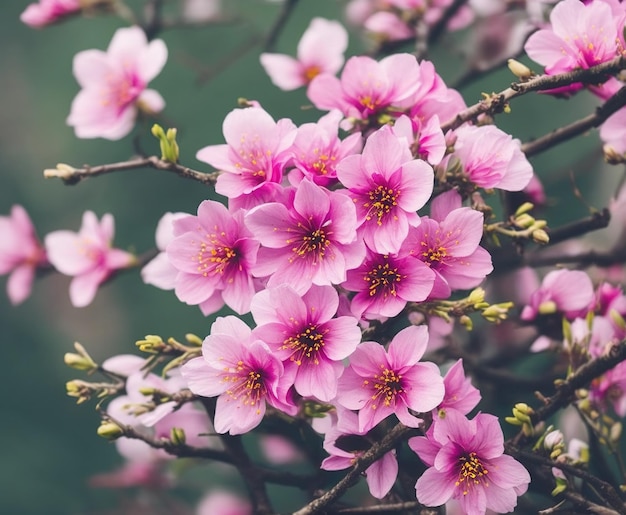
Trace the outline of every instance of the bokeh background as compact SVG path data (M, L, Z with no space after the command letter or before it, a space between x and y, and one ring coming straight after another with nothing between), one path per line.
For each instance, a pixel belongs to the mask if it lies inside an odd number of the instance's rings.
M134 342L147 334L181 337L190 331L204 337L215 317L203 317L197 308L178 303L174 294L143 285L137 271L122 274L100 290L93 304L80 310L71 307L68 295L69 278L50 273L36 282L32 296L21 306L12 307L4 294L0 295L0 514L39 515L106 513L132 493L96 490L88 486L88 478L121 464L114 448L95 434L99 421L92 402L78 407L65 393L65 382L79 375L63 365L63 355L79 340L98 362L117 353L134 352ZM105 49L122 20L109 16L75 19L41 30L30 29L18 20L29 0L2 2L0 24L0 214L7 215L13 204L22 204L30 214L41 237L56 229L78 230L84 210L113 214L116 220L116 246L141 252L154 248L154 228L165 211L195 211L199 202L212 196L211 189L162 171L146 170L117 173L67 186L58 180L44 180L42 171L61 162L77 166L130 159L134 151L132 135L119 142L76 139L65 121L78 87L71 73L73 54L88 48ZM222 143L221 124L225 115L236 106L238 96L258 100L275 118L290 117L297 123L316 120L319 114L309 108L304 91L283 93L272 86L258 62L263 43L281 8L281 3L258 0L222 1L233 22L200 28L167 30L160 35L169 48L168 64L152 85L168 102L159 124L178 128L182 162L196 169L211 171L193 156L204 145ZM620 179L617 171L604 169L596 131L533 160L553 202L547 213L555 226L587 213L589 208L575 197L569 178L572 174L589 204L602 208ZM501 126L525 141L589 112L594 102L589 96L572 103L537 95L514 102L512 114L500 116ZM299 2L278 42L277 51L294 54L297 42L313 15L342 20L345 3L334 0ZM444 37L444 44L430 56L443 78L451 82L466 69L471 49L466 31ZM514 78L505 69L461 90L468 104L479 100L481 91L492 92L505 88ZM149 122L133 132L145 153L158 154L158 143L149 135ZM367 51L369 43L351 28L350 53ZM188 495L191 500L201 492L200 485ZM128 5L137 9L143 2L130 1ZM5 288L6 278L0 278L0 287Z

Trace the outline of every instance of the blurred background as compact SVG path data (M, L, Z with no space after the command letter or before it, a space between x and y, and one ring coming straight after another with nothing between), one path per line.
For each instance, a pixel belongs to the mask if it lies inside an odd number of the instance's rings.
M4 294L0 295L1 372L0 377L0 514L39 515L107 513L132 493L103 491L88 487L89 477L116 468L122 461L112 446L96 435L98 419L93 402L78 406L65 393L65 382L80 375L64 366L63 353L71 351L74 340L83 344L98 362L118 353L135 352L134 342L148 333L181 338L189 332L205 337L215 316L204 317L197 308L179 304L174 295L142 284L138 271L122 274L100 290L91 306L77 310L70 305L68 293L69 278L51 273L37 280L31 297L19 307L12 307ZM0 20L0 201L0 215L7 215L14 204L21 204L29 213L41 238L56 229L78 230L84 210L113 214L116 221L115 246L141 253L153 248L156 223L165 211L195 212L199 202L212 196L211 189L156 170L127 171L66 186L59 180L44 180L42 171L64 162L78 167L127 160L134 154L133 135L146 154L158 154L158 145L149 132L151 122L137 127L134 133L119 142L77 139L65 122L72 100L79 89L72 75L72 57L79 51L92 48L106 49L113 33L125 23L109 15L74 19L37 31L18 21L29 1L3 2ZM205 145L222 143L221 124L224 116L236 106L238 97L258 100L275 118L290 117L297 123L316 120L320 114L305 107L309 105L303 90L286 94L274 88L260 66L258 58L268 34L282 7L281 3L258 0L222 1L229 23L188 29L172 29L159 34L169 48L169 62L151 86L162 94L167 103L160 125L178 128L182 163L198 170L211 171L193 156ZM575 198L569 178L571 173L589 205L603 208L619 179L617 172L604 170L596 132L532 160L551 198L557 198L547 213L554 226L588 212L587 206ZM512 114L499 117L499 125L525 141L590 112L593 100L588 96L574 104L542 96L515 101ZM278 41L276 51L294 55L297 42L314 15L342 20L346 2L333 0L298 3ZM441 47L430 55L439 72L450 85L467 67L472 49L468 30L445 36ZM460 90L468 104L478 101L481 93L503 90L514 79L506 69ZM349 53L360 53L372 47L352 28ZM199 480L198 489L187 493L192 500L202 492ZM142 1L130 1L129 6L138 10ZM0 287L4 289L7 278L0 278Z

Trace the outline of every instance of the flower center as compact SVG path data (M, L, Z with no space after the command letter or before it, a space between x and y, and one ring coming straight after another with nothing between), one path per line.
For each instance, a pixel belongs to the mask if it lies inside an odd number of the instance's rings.
M299 257L312 257L312 264L316 264L324 258L327 248L331 243L327 236L331 233L322 228L313 229L299 222L296 226L303 231L299 239L290 239L286 242L290 244L297 240L298 245L294 246L291 250Z
M369 199L363 205L367 210L366 220L370 220L376 216L378 225L382 225L382 220L397 204L397 199L400 193L400 190L396 190L384 185L378 185L375 189L370 190L368 195Z
M384 263L378 263L375 267L370 270L364 278L365 281L369 282L369 293L370 297L382 294L385 299L388 295L397 296L397 288L398 283L405 277L398 273L398 268L396 267L392 268L387 261ZM389 256L384 256L386 260Z
M372 96L368 95L364 95L359 98L359 103L366 108L372 111L376 110L380 103L379 100L372 98Z
M292 349L293 353L290 360L295 362L298 366L305 360L317 365L319 364L318 354L321 348L325 346L324 337L328 330L320 331L317 325L311 324L295 335L290 337L285 340L281 349Z
M488 483L484 477L488 474L488 470L486 469L478 458L475 452L468 453L459 457L459 474L454 486L461 486L463 490L463 495L467 495L470 489L474 485L478 485L482 482L488 487Z
M321 70L319 66L315 65L311 65L305 69L303 74L306 81L309 82L313 80L316 76L320 74Z
M231 375L227 374L222 376L222 382L232 382L233 386L224 392L233 400L237 400L242 399L242 404L248 406L257 406L265 396L267 392L263 379L263 372L259 370L254 370L247 366L241 360L237 363L236 372ZM256 413L260 413L259 408Z
M220 242L216 235L207 235L207 241L200 242L200 247L194 259L198 264L197 271L206 278L210 273L215 274L224 274L228 266L232 263L237 261L238 254L236 249Z
M372 396L373 403L371 404L371 408L375 410L381 401L386 406L390 406L395 400L395 396L403 392L402 379L401 375L381 364L382 373L374 375L373 379L375 392ZM364 384L369 384L366 380Z

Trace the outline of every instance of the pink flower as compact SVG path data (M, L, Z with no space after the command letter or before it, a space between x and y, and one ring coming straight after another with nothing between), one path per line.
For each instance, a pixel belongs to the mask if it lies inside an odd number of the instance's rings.
M70 301L76 307L84 307L91 303L97 292L97 288L117 270L131 266L136 262L136 258L131 253L111 247L114 235L114 220L112 215L106 213L99 222L94 212L86 211L83 216L81 228L78 233L65 230L56 231L47 235L45 239L45 245L51 264L60 272L66 275L73 276L70 286Z
M78 13L81 9L80 0L39 0L39 3L34 3L27 6L20 16L20 20L31 27L36 28L40 28L54 23L73 14Z
M285 370L295 373L294 386L297 392L304 397L314 397L324 402L332 401L337 392L337 380L344 371L342 360L348 357L361 341L361 332L355 318L347 316L334 318L339 305L339 298L335 289L330 286L313 286L305 295L298 295L290 286L282 285L276 288L262 291L253 298L251 310L258 327L254 331L254 335L268 344L278 358L282 360Z
M324 441L324 449L331 455L321 463L322 470L341 470L352 467L355 459L366 451L380 439L378 435L359 430L357 415L350 411L340 408L336 411L340 412L340 422L333 425L326 433ZM381 499L387 495L395 483L398 473L398 464L394 450L386 453L365 470L366 481L371 495L377 498Z
M283 365L279 359L265 343L253 336L252 331L240 320L233 316L218 318L211 328L211 333L204 341L202 349L203 356L191 360L182 366L181 371L193 393L207 397L218 397L216 406L214 422L215 430L219 433L228 432L232 435L246 433L261 423L266 410L266 403L293 416L298 410L288 397L289 389L293 383L293 378L285 375Z
M280 183L282 180L284 168L290 156L288 151L296 134L294 124L289 120L283 119L276 122L261 106L232 110L225 118L223 124L223 133L227 144L211 145L203 148L197 152L196 158L226 173L221 174L217 180L216 191L229 198L235 198L245 194L249 194L267 183Z
M436 165L440 163L444 156L446 151L446 144L444 135L440 127L439 117L436 115L431 116L426 123L422 123L419 118L413 121L407 116L403 115L397 119L393 127L393 132L396 136L405 138L410 144L411 153L428 162L432 165Z
M399 255L412 255L428 265L435 274L435 281L430 298L448 298L452 290L473 288L480 284L493 269L490 254L483 248L479 246L483 233L483 214L468 207L461 207L461 197L453 190L437 196L432 204L432 218L422 217L422 223L417 227L411 228Z
M389 108L409 108L409 98L417 91L420 81L420 72L416 58L409 54L395 54L385 58L378 62L369 57L363 56L352 57L347 61L340 79L328 73L321 74L314 78L307 91L307 96L317 108L326 110L339 109L345 116L366 120L372 115L380 113Z
M197 217L182 218L173 224L177 235L167 246L166 252L170 263L178 272L175 281L175 291L178 299L191 305L199 305L202 312L206 315L216 312L226 304L239 314L248 313L251 299L257 289L251 274L251 268L256 259L259 244L243 224L244 212L238 211L233 215L219 202L207 200L199 204Z
M436 407L440 415L443 411L444 417L448 410L453 409L464 415L473 410L481 399L480 391L471 384L471 380L465 376L462 359L458 359L450 368L444 377L444 381L445 393L443 401Z
M377 254L369 251L363 264L354 270L347 271L347 279L342 285L346 290L358 292L352 300L351 309L354 316L371 319L397 316L408 302L419 302L425 300L431 293L435 279L435 274L430 268L413 256L402 256Z
M38 238L31 220L24 208L18 205L13 205L10 216L0 216L0 275L11 274L7 283L7 294L11 303L15 305L20 304L30 295L37 268L46 266L48 262L45 251Z
M595 300L595 296L592 283L588 275L582 271L573 271L565 269L550 271L544 278L540 288L532 294L528 305L523 308L520 319L527 321L533 320L539 315L545 315L560 312L571 319L580 315L584 316L590 304Z
M626 157L626 109L622 108L610 116L600 127L600 137L604 144L605 152L613 152Z
M285 205L278 203L269 203L255 208L246 215L245 223L262 244L253 273L258 277L270 276L266 286L273 287L283 283L289 284L301 295L313 285L329 285L342 283L346 277L346 271L361 265L364 254L364 245L357 240L355 208L350 198L341 192L329 191L305 179L299 185L293 198Z
M164 100L155 90L147 89L147 84L159 74L167 59L167 49L162 40L147 41L145 33L140 27L119 28L114 35L106 52L98 50L87 50L79 53L74 57L73 72L82 89L73 101L70 114L67 120L68 125L73 126L77 137L82 138L93 138L100 137L111 140L117 140L127 135L132 130L139 110L151 113L160 112L164 106Z
M361 155L352 155L345 158L337 167L338 178L349 191L356 207L360 234L369 248L382 254L397 253L408 233L410 225L417 226L420 220L416 212L426 203L432 194L434 178L433 170L426 162L413 159L406 141L394 135L391 127L385 126L368 137Z
M317 17L313 18L309 26L298 43L297 59L282 54L268 53L261 54L260 59L262 65L274 84L281 89L287 91L296 89L309 83L313 78L322 73L336 74L344 63L344 56L348 43L348 35L346 30L339 22Z
M428 345L428 329L424 326L409 326L398 333L392 340L387 351L377 342L364 342L358 346L350 358L350 365L339 380L337 402L348 409L359 410L359 431L366 432L390 415L396 415L401 422L410 427L417 427L420 420L410 413L409 409L420 414L434 409L444 398L444 384L438 369L433 363L418 363Z
M620 13L614 13L610 5L606 2L600 0L584 3L578 0L564 0L556 5L550 15L551 28L540 30L531 35L525 45L525 49L529 57L540 64L544 65L546 73L551 75L565 72L580 68L584 69L611 60L623 51L623 30L626 12L622 4ZM550 91L557 92L573 92L582 88L582 84L577 83Z
M456 140L452 157L460 161L464 173L470 181L482 188L497 188L509 191L520 191L527 186L533 175L532 167L521 150L519 141L493 125L484 126L463 126L455 130Z
M205 495L200 501L195 511L195 515L252 515L252 507L249 502L244 499L229 492L225 491L214 490Z
M186 213L165 213L159 221L156 231L156 243L159 254L143 267L141 271L141 276L145 284L150 284L164 290L171 290L175 288L176 278L178 271L170 262L166 250L166 246L175 238L173 222L185 217L196 218Z
M416 494L419 502L427 506L441 506L450 499L459 500L466 515L484 515L489 508L498 513L504 513L512 511L517 503L517 497L525 492L530 481L530 476L525 468L513 458L504 454L504 438L496 416L479 413L474 419L469 420L456 410L449 410L443 419L437 418L425 437L416 437L409 439L409 445L429 467L416 482Z
M329 186L337 183L336 165L346 156L360 152L362 145L361 133L352 134L343 140L340 140L337 134L342 116L339 111L335 110L325 115L316 123L309 123L301 125L298 129L291 151L293 157L292 164L296 167L290 171L288 177L291 184L298 184L304 176L320 186Z

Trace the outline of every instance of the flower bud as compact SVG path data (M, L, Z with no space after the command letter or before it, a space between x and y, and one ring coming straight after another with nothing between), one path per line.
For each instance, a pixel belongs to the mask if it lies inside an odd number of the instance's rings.
M555 302L550 300L546 301L545 301L540 304L538 310L539 314L544 315L548 315L553 314L557 312L557 306Z
M97 369L98 365L89 358L75 353L65 353L64 357L64 361L67 366L74 369L84 371L92 371Z
M123 429L119 425L114 422L110 421L103 421L97 430L97 434L102 437L108 440L114 440L118 438L124 434Z
M179 159L179 147L176 141L177 129L173 128L169 128L166 134L160 125L154 124L151 131L152 133L159 141L161 153L161 160L173 163L177 163Z
M519 228L524 229L528 228L534 225L536 221L534 217L533 217L527 213L523 213L516 216L513 222L515 226Z
M508 59L507 64L510 71L523 82L531 78L534 74L531 69L522 63L514 59Z
M203 343L203 341L201 338L194 334L190 333L189 333L185 335L185 337L186 341L190 344L201 347Z
M546 231L542 229L539 229L532 232L532 238L535 243L542 244L548 244L550 240L548 235Z
M534 208L534 204L530 202L524 202L519 206L515 212L514 216L516 216L516 217L529 212L530 211Z
M173 444L178 445L184 445L186 442L186 436L185 431L181 428L173 427L170 432L170 439Z

